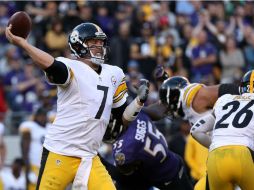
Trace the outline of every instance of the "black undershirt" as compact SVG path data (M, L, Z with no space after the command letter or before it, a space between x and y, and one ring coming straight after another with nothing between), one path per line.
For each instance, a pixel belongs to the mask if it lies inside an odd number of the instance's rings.
M219 86L219 90L218 97L220 97L225 94L239 95L240 94L239 90L239 86L235 84L222 84Z
M59 61L55 60L54 60L53 64L52 64L47 68L43 71L45 71L48 78L49 78L50 82L52 82L56 84L63 84L67 81L68 77L68 70L67 66L63 63Z
M67 66L63 63L59 61L55 60L54 60L53 64L52 64L47 68L44 71L46 72L47 76L51 82L55 83L56 84L63 84L67 81L68 77L68 70ZM101 65L99 65L98 70L95 70L95 72L99 74L101 73L102 69Z

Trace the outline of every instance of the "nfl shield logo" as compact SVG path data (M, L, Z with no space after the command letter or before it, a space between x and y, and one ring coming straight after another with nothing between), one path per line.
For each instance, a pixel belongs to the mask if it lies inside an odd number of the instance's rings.
M125 162L125 155L122 153L116 153L115 155L115 159L118 165L123 165Z

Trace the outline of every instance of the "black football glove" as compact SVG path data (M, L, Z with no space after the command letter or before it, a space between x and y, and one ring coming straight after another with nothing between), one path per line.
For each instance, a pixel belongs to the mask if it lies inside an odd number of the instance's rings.
M164 66L158 65L157 65L154 71L154 76L155 80L159 82L163 82L165 80L169 78L169 76L163 67Z

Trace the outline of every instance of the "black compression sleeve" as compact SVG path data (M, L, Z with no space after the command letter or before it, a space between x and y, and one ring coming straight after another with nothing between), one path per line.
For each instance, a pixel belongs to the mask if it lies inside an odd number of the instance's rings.
M239 91L239 86L235 84L221 84L219 87L219 92L218 97L220 97L225 94L239 95L240 94Z
M67 66L63 63L59 61L55 60L54 60L53 64L49 66L49 67L44 70L46 72L48 79L49 77L50 82L52 82L56 84L63 84L67 81L68 77L68 70Z
M126 106L127 108L127 103L126 101L123 105L117 108L113 108L111 112L113 114L113 118L115 118L120 121L122 120L122 116L124 111L125 111Z

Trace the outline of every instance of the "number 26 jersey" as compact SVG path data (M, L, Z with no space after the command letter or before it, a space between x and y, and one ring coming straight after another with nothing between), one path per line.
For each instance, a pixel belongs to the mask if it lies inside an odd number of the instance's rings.
M215 124L213 130L212 143L210 147L210 151L218 147L229 145L243 145L248 147L254 150L254 95L249 93L239 95L233 95L227 94L219 98L216 103L214 107L214 112L216 119Z

